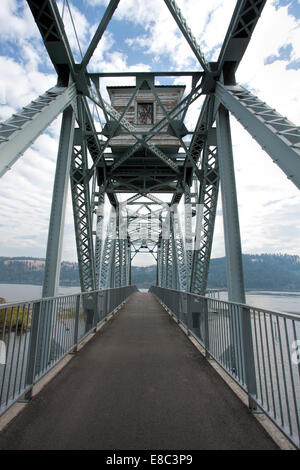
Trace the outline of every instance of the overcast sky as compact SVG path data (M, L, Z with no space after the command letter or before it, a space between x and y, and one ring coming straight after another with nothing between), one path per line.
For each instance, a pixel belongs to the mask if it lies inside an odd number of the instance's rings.
M300 254L300 195L298 190L238 123L232 117L231 122L243 253L279 253ZM30 256L45 257L48 225L60 123L60 117L50 127L1 179L0 188L0 256ZM168 70L197 70L196 60L162 0L122 0L89 66L89 71ZM268 1L237 73L237 80L295 124L300 125L300 0ZM4 120L55 84L56 76L26 2L22 0L1 0L0 16L0 121ZM208 61L216 60L236 2L232 0L212 0L208 2L196 0L176 0ZM106 0L69 0L83 55L105 10ZM76 261L76 252L71 205L69 196L66 219L63 260ZM212 257L224 256L222 209L219 201ZM60 0L57 7L64 12L64 22L76 61L80 61L80 52L67 9ZM187 117L186 126L192 131L201 105L195 104ZM153 261L140 256L135 263L143 265ZM129 80L113 79L113 84L134 83ZM183 77L174 82L190 85Z

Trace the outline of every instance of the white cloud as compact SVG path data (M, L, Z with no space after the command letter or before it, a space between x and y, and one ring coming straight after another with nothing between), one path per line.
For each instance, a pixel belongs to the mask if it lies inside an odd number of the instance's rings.
M9 40L15 42L17 42L21 39L39 38L39 32L32 15L25 1L25 0L20 1L14 0L1 0L0 21L1 26L0 33L0 38L5 41Z
M56 77L53 75L40 72L34 68L31 69L29 65L32 59L32 55L28 53L27 61L24 65L11 58L0 56L0 68L1 72L0 81L0 86L3 91L4 103L4 108L0 107L0 116L2 120L6 119L14 112L24 106L56 84Z
M75 57L80 61L81 57L81 52L84 56L84 53L90 41L91 36L95 29L95 26L91 27L85 15L76 7L69 1L63 10L63 1L57 2L58 6L60 12L64 11L63 20L64 26L68 40L72 50Z
M87 4L94 7L97 6L107 6L109 4L109 0L84 0Z
M120 20L126 20L145 27L145 33L137 37L130 37L127 44L145 53L153 55L154 60L159 62L165 58L168 58L173 67L178 69L191 68L197 67L197 62L193 53L176 24L168 9L163 1L157 0L145 3L141 0L125 0L120 2L119 6L116 12L116 17ZM193 34L196 38L201 48L206 55L209 55L211 51L217 44L222 42L235 4L234 0L227 0L226 3L220 0L213 0L209 2L200 2L196 0L182 0L177 2ZM215 57L209 57L210 60L215 60Z

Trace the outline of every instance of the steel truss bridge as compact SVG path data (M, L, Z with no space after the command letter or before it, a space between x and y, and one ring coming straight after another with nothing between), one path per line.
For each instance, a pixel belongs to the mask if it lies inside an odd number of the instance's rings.
M295 185L300 189L300 129L245 88L236 82L236 73L267 0L239 0L236 5L217 61L208 63L175 0L163 0L198 62L198 70L190 71L89 73L88 65L105 31L119 4L119 0L110 1L80 64L75 61L59 10L55 0L26 0L40 32L47 53L57 73L57 84L0 125L0 175L4 175L40 134L62 113L62 120L56 168L46 257L43 296L47 298L57 295L61 258L64 220L68 183L70 178L78 261L82 294L131 285L131 261L138 252L150 251L157 263L157 291L169 307L172 302L161 289L166 289L204 296L206 292L214 229L218 196L220 186L222 201L229 301L245 304L240 232L229 115L233 115ZM151 90L162 110L164 116L146 132L142 132L124 116L138 93L144 89ZM191 88L172 110L166 110L155 88L155 77L190 76ZM127 105L120 111L104 99L100 84L102 78L135 76L136 82ZM168 134L179 140L181 151L174 156L152 141L163 136L167 127ZM188 132L183 121L189 108L197 100L204 100L195 128ZM121 155L109 152L112 140L119 135L130 137L134 141ZM176 208L182 201L190 210L186 211L184 228ZM101 115L101 130L90 109L96 105ZM137 219L144 223L143 234L133 222ZM250 317L244 317L243 329L250 328ZM150 221L155 218L158 222L149 235ZM125 204L128 227L121 216ZM184 138L188 133L191 137L189 141Z
M57 85L0 125L0 175L4 174L31 144L59 114L63 114L49 230L43 296L55 296L59 276L67 182L70 176L77 250L82 291L127 285L130 279L131 257L144 247L152 253L157 263L157 285L204 294L206 289L219 187L221 182L229 299L233 301L245 302L238 213L229 118L229 113L233 114L296 186L300 187L300 130L293 124L236 82L235 75L266 2L259 0L238 1L217 61L212 63L207 61L175 1L166 0L165 3L198 61L200 69L194 72L171 71L155 73L88 73L88 65L120 1L111 0L88 48L80 64L75 62L56 1L27 1L41 34L47 52L57 72ZM152 239L141 240L137 228L119 237L119 223L120 217L116 216L116 236L112 236L111 219L102 227L104 215L97 208L103 204L106 194L117 215L120 208L118 193L131 193L126 201L129 221L139 216L147 221L153 210L161 223ZM163 110L164 117L144 135L124 117L139 90L146 86L152 91ZM169 113L163 106L154 87L155 76L190 75L192 83L190 92ZM99 82L100 77L123 77L129 75L136 76L136 84L126 108L120 113L102 97ZM167 125L171 134L178 138L183 153L169 156L150 139L161 134ZM203 105L189 144L182 139L185 134L184 118L190 105L203 96ZM111 140L120 130L134 138L134 143L120 156L107 153ZM184 241L179 217L165 209L179 203L181 199L193 209L186 213ZM100 135L90 109L93 102L99 107L105 119ZM194 233L190 227L197 203L202 208ZM172 196L167 204L153 193L166 193ZM169 222L168 236L161 233L166 218ZM138 159L140 149L146 150L148 159ZM192 239L198 235L200 239L196 246Z

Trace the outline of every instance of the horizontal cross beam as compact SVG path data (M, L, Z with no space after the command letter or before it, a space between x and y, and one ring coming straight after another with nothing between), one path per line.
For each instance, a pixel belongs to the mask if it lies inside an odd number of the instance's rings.
M105 77L138 77L136 78L147 76L147 77L164 76L198 76L199 78L204 75L204 72L194 71L154 71L152 72L106 72L88 73L88 77L94 80L98 78Z

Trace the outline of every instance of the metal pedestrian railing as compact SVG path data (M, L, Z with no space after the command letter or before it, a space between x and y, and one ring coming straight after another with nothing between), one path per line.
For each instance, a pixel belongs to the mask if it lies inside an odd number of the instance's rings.
M33 385L70 352L76 352L78 344L89 334L115 310L136 290L136 286L125 286L123 287L55 297L25 302L0 305L0 415L15 402L22 397L26 400L30 399Z
M260 410L266 414L272 421L296 447L300 448L300 424L299 420L300 412L300 316L267 310L189 293L153 286L149 291L154 293L161 302L187 329L205 349L206 357L214 359L248 395L250 408Z

